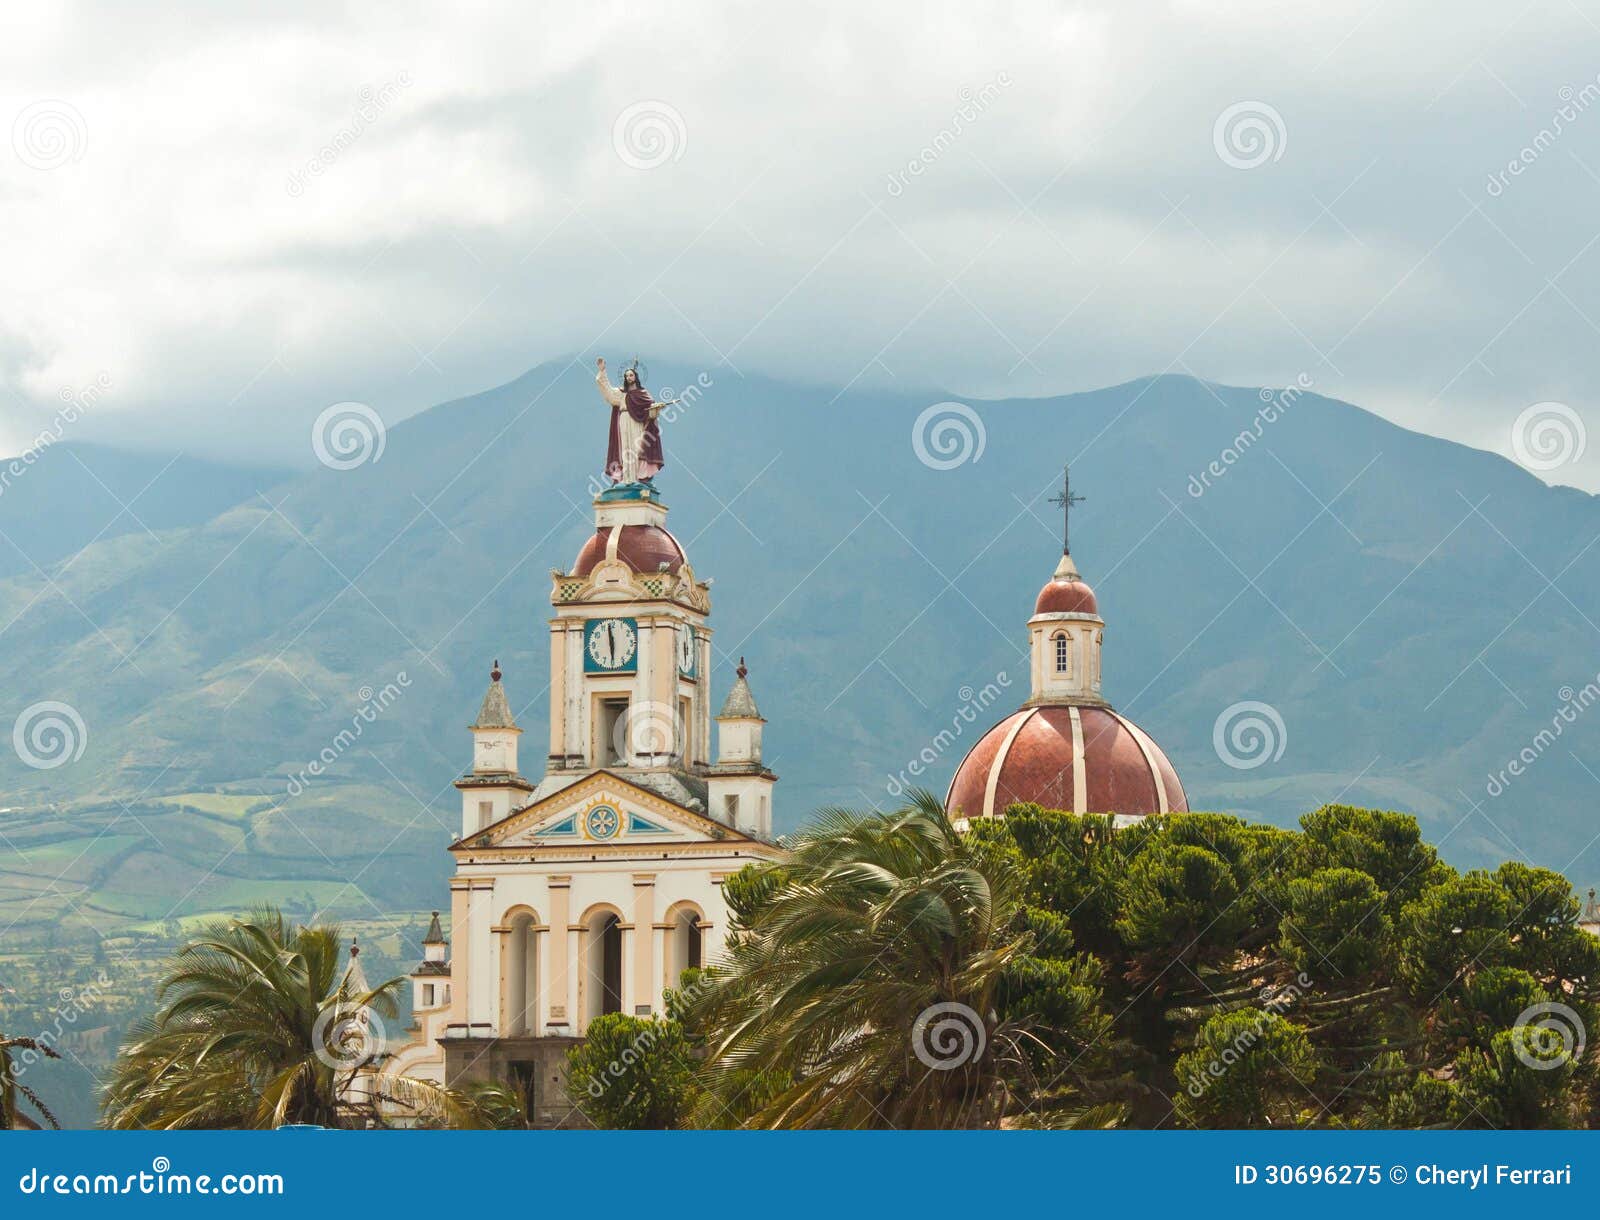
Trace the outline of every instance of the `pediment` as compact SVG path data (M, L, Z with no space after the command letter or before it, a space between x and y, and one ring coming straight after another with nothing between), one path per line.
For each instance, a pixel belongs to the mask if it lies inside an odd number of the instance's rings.
M456 846L464 848L610 847L679 845L737 840L755 842L732 828L679 805L607 771L598 771L535 803L513 813Z

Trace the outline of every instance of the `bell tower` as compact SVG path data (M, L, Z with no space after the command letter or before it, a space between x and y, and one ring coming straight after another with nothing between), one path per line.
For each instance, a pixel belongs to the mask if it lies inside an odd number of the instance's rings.
M698 581L680 543L666 526L667 509L653 485L634 483L610 487L594 501L595 529L568 571L552 571L550 734L547 784L564 777L568 782L599 768L627 775L701 775L710 764L711 716L707 685L711 665L710 582Z
M1050 582L1045 585L1036 601L1035 612L1029 621L1031 693L1028 705L1104 703L1101 694L1101 652L1105 624L1099 615L1094 591L1082 579L1070 553L1070 515L1073 507L1085 499L1071 490L1069 470L1064 467L1061 493L1050 501L1063 510L1063 553Z

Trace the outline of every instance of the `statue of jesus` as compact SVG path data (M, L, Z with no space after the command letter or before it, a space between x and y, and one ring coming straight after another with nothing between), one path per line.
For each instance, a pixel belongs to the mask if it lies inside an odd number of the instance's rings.
M664 404L655 402L640 381L636 368L630 367L624 371L622 388L613 387L607 375L605 358L597 358L597 386L602 397L612 409L605 474L616 483L651 483L652 478L664 467L664 453L657 418Z

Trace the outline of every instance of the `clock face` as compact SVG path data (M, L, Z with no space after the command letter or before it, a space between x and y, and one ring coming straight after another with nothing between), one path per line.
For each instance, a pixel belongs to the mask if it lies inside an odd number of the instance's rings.
M615 618L590 621L588 626L587 641L587 653L594 667L604 670L616 670L629 666L635 657L637 649L637 634L635 628L630 620Z
M691 676L695 673L696 647L696 636L691 626L684 624L679 626L677 638L678 664L679 672L685 676Z

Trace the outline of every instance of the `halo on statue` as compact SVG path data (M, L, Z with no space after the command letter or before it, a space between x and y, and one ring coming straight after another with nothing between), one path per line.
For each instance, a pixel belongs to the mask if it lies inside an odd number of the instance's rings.
M635 357L624 369L633 369L640 385L648 385L648 367Z

